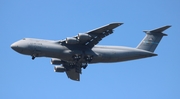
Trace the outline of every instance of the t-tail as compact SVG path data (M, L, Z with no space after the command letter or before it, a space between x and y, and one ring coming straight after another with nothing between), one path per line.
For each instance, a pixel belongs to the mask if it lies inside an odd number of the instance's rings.
M137 47L137 49L148 50L146 51L154 52L156 48L161 40L163 36L167 36L167 34L163 33L163 31L169 28L170 27L172 27L168 25L157 29L156 29L148 31L143 31L147 34L146 35L144 38Z

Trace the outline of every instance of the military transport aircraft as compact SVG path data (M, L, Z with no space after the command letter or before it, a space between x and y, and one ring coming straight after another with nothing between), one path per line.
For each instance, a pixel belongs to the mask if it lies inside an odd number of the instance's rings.
M55 41L51 40L47 40L30 38L25 38L16 42L11 45L11 48L21 54L29 55L31 56L33 60L37 57L47 57L52 58L51 63L57 66L54 66L54 71L57 72L66 72L67 76L71 79L76 81L80 81L80 76L82 67L84 69L86 68L88 64L97 63L104 63L119 62L137 59L155 56L158 56L154 52L160 41L163 36L168 36L162 32L172 26L168 25L160 28L148 31L143 31L147 34L144 38L136 48L125 47L121 46L105 46L95 45L97 44L105 37L113 33L113 29L123 24L124 23L112 23L107 25L106 25L96 29L89 31L85 33L80 33L77 35L73 37L67 37L66 39L62 40Z

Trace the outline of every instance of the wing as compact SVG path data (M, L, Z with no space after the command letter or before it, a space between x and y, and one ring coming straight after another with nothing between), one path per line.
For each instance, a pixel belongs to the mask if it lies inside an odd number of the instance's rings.
M107 36L108 36L108 35L113 33L113 29L123 24L124 23L112 23L107 25L106 25L96 29L89 31L86 33L79 33L77 36L73 37L67 38L64 40L62 41L66 44L73 44L77 45L76 44L89 47L90 48L91 48L95 45L99 43L100 40L101 42L102 38L103 38Z
M66 72L66 73L68 77L69 78L76 81L80 81L80 75L82 72L81 73L82 69L80 68L84 68L83 67L88 65L86 64L84 65L80 62L73 62L75 63L65 61L60 59L54 58L52 58L51 62L53 65L57 65L59 66L54 66L54 71L57 72L62 72L60 73L65 72Z
M77 73L75 69L76 68L72 69L71 69L67 71L66 72L66 73L68 77L69 78L76 81L80 81L80 73Z

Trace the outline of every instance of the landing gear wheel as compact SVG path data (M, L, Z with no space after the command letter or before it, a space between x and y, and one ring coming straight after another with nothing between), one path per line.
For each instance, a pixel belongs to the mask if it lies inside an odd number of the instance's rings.
M93 56L87 56L84 58L89 64L91 62L93 58L91 57Z
M32 56L32 60L36 59L35 58L35 56Z
M86 69L87 65L87 63L82 63L82 64L81 68Z
M85 66L81 67L84 69L86 69L87 65Z
M72 57L75 61L79 61L82 57L81 55L75 55Z

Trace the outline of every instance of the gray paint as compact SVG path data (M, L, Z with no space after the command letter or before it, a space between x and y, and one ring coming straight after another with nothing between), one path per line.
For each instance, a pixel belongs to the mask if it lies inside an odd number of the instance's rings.
M144 31L147 35L145 37L137 47L139 49L147 50L153 52L154 52L156 48L161 40L163 36L167 36L167 34L162 33L162 32L170 27L171 26L166 26L156 29L148 31Z
M147 35L146 36L143 40L138 46L137 48L126 47L120 46L105 46L95 45L105 37L113 32L113 29L123 24L121 23L112 23L99 28L93 30L83 34L82 33L77 35L77 36L60 41L46 40L30 38L25 38L14 43L11 46L12 49L21 54L29 55L32 56L32 60L36 57L47 57L52 58L51 63L54 65L63 65L61 66L55 66L55 72L66 72L67 76L71 79L76 81L80 81L81 68L86 68L87 64L98 63L104 63L119 62L137 59L155 56L158 54L153 53L156 48L158 44L156 44L153 42L159 43L161 39L165 34L161 32L171 26L167 26L153 30L148 32L146 31ZM151 40L152 41L147 43L147 40Z

